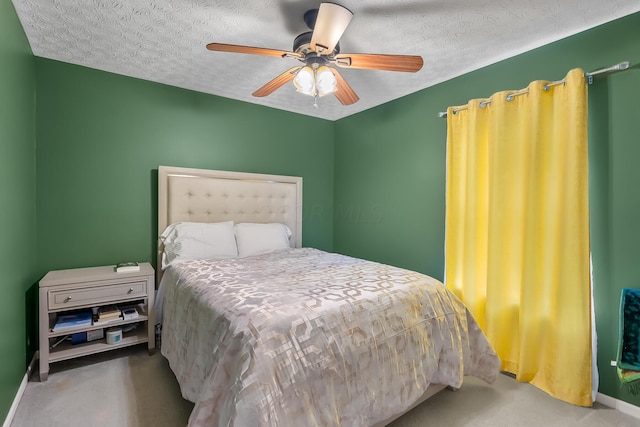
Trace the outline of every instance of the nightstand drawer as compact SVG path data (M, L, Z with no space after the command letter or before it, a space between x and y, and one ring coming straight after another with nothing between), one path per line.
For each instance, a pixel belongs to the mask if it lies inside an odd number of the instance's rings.
M90 304L95 305L113 300L143 297L147 295L146 289L147 281L137 281L123 284L99 286L90 288L81 288L53 291L49 291L48 296L48 302L49 310L66 309Z

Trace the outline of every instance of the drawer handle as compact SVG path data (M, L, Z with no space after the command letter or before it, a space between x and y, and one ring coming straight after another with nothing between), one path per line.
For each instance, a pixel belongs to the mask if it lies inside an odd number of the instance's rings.
M135 290L133 288L129 288L128 293L129 294L130 294Z
M64 301L65 303L71 301L72 297L71 299L71 296L67 296Z

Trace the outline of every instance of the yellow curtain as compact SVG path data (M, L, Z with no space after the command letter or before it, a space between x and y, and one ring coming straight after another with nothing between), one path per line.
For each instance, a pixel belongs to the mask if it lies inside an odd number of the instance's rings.
M529 84L528 93L507 97L517 91L507 91L494 94L486 106L482 100L471 100L466 108L450 107L448 113L446 220L446 285L466 303L501 358L503 370L514 373L518 381L528 382L564 401L583 406L592 405L591 384L592 369L591 346L590 254L588 202L587 125L587 88L582 70L576 69L569 72L565 83L545 88L548 82L536 81Z

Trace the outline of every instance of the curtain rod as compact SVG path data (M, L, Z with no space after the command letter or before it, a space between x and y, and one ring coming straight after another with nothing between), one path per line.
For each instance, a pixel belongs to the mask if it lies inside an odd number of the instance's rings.
M587 79L588 84L593 84L593 78L599 76L626 70L631 66L627 60L609 67L586 73L584 75ZM546 92L550 87L566 83L566 79L562 79L562 80L551 82L543 86ZM528 89L524 89L506 96L509 101L515 96L526 94L528 93ZM481 102L481 106L485 106L491 104L491 99ZM447 118L447 112L439 112L438 115L441 118ZM465 105L455 110L456 112L467 108Z

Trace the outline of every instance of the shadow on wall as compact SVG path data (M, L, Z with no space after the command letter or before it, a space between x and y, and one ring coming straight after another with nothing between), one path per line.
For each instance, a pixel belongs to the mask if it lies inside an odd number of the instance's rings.
M150 234L152 237L151 242L151 253L149 258L153 267L157 272L158 246L158 217L157 213L158 209L158 169L152 169L150 172L150 187L151 201L152 205L150 210L151 216L149 223L151 227Z
M39 336L38 326L39 322L38 310L39 306L39 282L36 282L28 288L25 294L25 317L26 354L25 367L28 368L29 364L38 348Z

